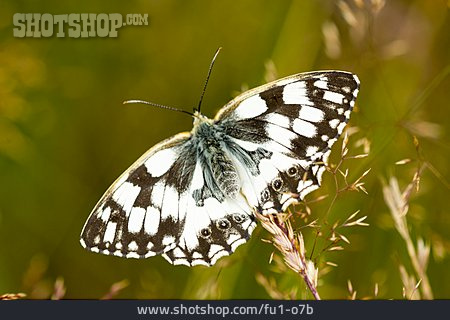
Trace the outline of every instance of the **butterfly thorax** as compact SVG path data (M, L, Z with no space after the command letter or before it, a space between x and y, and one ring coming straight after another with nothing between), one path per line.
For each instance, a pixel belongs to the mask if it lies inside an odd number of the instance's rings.
M192 140L196 149L198 158L200 159L206 184L210 184L208 187L212 190L216 190L222 194L215 198L222 198L225 196L235 199L240 189L240 182L236 167L227 153L227 140L225 135L220 129L220 127L214 125L214 121L198 113L195 115L194 126L192 133Z

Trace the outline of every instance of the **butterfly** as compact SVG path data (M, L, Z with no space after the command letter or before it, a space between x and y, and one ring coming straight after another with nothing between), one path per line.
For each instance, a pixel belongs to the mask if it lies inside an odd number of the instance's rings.
M193 129L189 132L180 133L157 144L145 153L112 184L94 208L83 228L80 241L83 247L93 252L129 258L146 258L160 254L173 265L214 265L221 257L229 255L249 239L256 225L255 211L264 214L272 214L285 211L290 204L299 202L309 193L319 187L331 148L347 124L359 90L359 81L356 75L341 71L318 71L292 75L266 84L243 93L222 107L212 120L197 111L193 115Z

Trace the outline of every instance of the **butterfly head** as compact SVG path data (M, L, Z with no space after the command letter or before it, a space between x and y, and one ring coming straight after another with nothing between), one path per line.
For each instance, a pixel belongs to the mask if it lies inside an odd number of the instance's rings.
M204 124L211 125L213 124L213 120L205 116L198 111L196 111L198 110L194 111L193 118L194 118L193 125L192 133L195 133L198 129L200 125Z

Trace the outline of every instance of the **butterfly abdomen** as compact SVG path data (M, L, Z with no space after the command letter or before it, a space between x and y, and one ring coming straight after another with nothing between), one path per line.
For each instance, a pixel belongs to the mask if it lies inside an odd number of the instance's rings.
M202 122L196 131L197 144L199 153L206 160L204 164L208 165L215 183L220 190L224 195L233 199L236 197L240 190L240 182L237 170L229 157L224 150L223 144L224 140L223 134L214 127L209 122Z
M218 149L211 154L210 163L211 170L216 181L221 191L226 195L234 199L239 192L240 187L239 184L239 179L237 171L233 164L226 154L222 150Z

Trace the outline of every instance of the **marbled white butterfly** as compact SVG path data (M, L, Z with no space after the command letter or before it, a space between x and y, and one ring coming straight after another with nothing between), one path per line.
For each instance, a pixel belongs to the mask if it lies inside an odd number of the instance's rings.
M193 112L194 122L191 132L180 133L152 147L113 183L94 208L83 229L80 242L86 249L95 252L129 258L145 258L160 254L173 264L213 266L220 257L229 255L240 245L247 241L256 225L254 210L264 214L283 212L291 204L303 199L307 194L319 187L331 147L342 132L348 121L359 90L359 81L356 75L340 71L318 71L292 75L245 92L226 104L212 120L197 111Z

